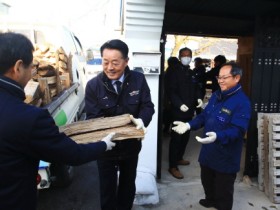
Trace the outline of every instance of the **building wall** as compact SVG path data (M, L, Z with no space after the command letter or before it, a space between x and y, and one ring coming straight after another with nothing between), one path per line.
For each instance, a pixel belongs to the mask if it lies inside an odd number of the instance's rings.
M150 65L149 62L156 63L160 69L160 61L161 57L159 53L160 49L160 41L162 29L165 4L165 0L126 0L124 7L124 39L130 49L130 64L132 68L138 61L135 60L135 54L142 53L148 57L141 57L143 65ZM158 110L159 102L158 104L159 92L159 74L147 74L146 77L148 84L151 90L152 100L155 105L155 109L156 111L148 128L148 131L145 137L139 159L138 167L142 167L149 168L153 175L156 176L157 158L158 126ZM150 56L154 56L151 60Z

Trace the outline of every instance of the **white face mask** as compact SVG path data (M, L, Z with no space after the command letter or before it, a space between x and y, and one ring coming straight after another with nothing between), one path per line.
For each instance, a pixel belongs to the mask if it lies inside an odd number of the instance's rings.
M185 66L189 65L192 59L191 57L181 57L181 63Z

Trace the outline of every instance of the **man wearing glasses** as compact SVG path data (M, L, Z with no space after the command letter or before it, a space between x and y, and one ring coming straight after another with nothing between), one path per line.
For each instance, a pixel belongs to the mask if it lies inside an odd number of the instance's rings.
M125 114L130 114L131 120L135 124L137 129L142 129L145 131L151 120L154 113L154 105L151 100L150 90L144 75L138 72L130 70L128 66L128 46L121 40L116 39L105 42L100 48L102 59L103 72L98 75L88 82L86 89L85 105L87 117L89 119L100 117L107 117ZM132 208L136 189L135 188L136 171L138 159L138 155L141 149L141 140L137 139L126 139L128 140L118 141L114 150L105 153L97 162L99 172L100 188L101 210L128 210Z
M171 128L177 133L182 134L190 129L195 130L204 127L204 135L202 138L197 136L196 138L198 142L202 143L199 159L201 170L201 179L205 194L205 199L201 199L198 203L207 208L214 207L220 210L228 210L232 209L233 201L234 183L237 173L240 169L240 163L243 141L244 136L248 127L251 111L250 101L244 93L239 82L242 75L242 69L238 67L235 63L225 63L222 67L217 78L220 89L213 93L205 110L194 119L187 123L181 122L176 122L177 126Z

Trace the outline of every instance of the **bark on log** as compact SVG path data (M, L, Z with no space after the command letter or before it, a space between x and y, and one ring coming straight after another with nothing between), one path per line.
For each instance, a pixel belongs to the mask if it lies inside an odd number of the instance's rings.
M144 138L144 134L143 130L137 130L135 126L131 121L128 113L123 115L113 117L99 118L88 120L77 122L60 127L60 132L64 132L68 136L78 143L84 143L100 141L104 137L108 135L109 133L114 132L116 133L114 140L122 140L134 138L138 139L139 137L140 139Z
M113 140L117 140L134 139L142 139L144 136L143 130L137 130L135 127L135 125L130 124L125 126L108 129L96 131L88 133L71 136L71 140L72 138L75 142L80 143L98 142L99 141L110 133L113 132L117 133L116 134Z

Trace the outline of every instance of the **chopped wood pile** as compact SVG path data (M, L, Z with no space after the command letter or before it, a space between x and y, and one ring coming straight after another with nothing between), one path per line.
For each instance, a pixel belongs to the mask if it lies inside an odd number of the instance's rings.
M113 140L122 140L134 138L144 138L144 130L137 130L135 126L131 121L129 114L125 114L119 116L111 117L99 118L82 121L76 122L60 127L60 132L64 132L68 136L78 143L84 143L95 142L99 141L110 133L115 132L116 134Z
M61 46L57 50L54 46L47 44L42 45L36 45L35 50L33 54L33 60L34 70L32 73L32 79L30 80L25 88L26 98L25 102L31 104L38 106L43 106L51 102L53 98L59 94L62 90L69 88L72 79L71 70L71 55L67 56L65 52Z

